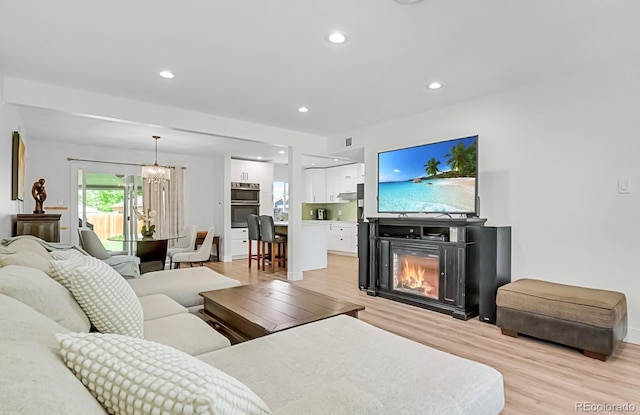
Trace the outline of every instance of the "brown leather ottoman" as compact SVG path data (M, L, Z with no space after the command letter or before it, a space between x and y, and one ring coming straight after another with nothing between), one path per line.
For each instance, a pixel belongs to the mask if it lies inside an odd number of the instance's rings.
M617 292L573 286L532 279L520 279L499 288L496 301L497 307L497 326L501 328L503 334L516 337L519 333L573 347L583 350L585 355L605 361L613 353L627 333L627 308L625 295Z

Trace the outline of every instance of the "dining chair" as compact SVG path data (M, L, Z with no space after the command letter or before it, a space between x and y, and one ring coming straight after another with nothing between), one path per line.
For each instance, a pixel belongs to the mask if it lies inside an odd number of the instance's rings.
M98 236L92 229L86 228L79 228L78 233L81 247L90 255L102 260L104 260L116 255L127 255L127 251L110 251L105 248Z
M252 266L252 261L256 260L259 270L262 257L261 253L261 249L260 222L260 217L254 214L250 214L247 216L248 232L249 236L248 259L248 265L250 269ZM256 247L257 253L253 254L253 241L256 241L257 249Z
M81 247L87 254L104 261L108 264L124 277L131 277L135 278L140 277L140 271L139 267L140 261L138 257L126 254L124 251L108 251L104 246L97 235L93 230L86 228L80 228L78 231Z
M286 268L286 258L287 240L286 236L276 234L273 217L268 215L260 215L260 233L262 248L262 269L264 272L266 262L269 262L271 266L271 273L275 272L275 266L277 263L279 267Z
M188 262L191 267L193 263L199 262L201 267L204 262L209 262L211 255L211 251L213 243L214 233L214 227L210 227L202 244L197 250L190 252L181 252L173 254L172 261L176 264L176 268L180 268L180 263Z
M195 225L190 225L185 228L181 236L172 247L167 248L167 256L169 259L170 264L169 268L171 269L173 264L173 255L177 253L186 252L195 252L196 229Z

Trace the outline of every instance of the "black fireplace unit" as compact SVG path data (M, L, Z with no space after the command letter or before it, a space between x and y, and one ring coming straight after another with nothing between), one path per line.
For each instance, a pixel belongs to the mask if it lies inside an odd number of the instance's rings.
M369 295L378 296L448 314L463 320L478 315L480 286L481 280L487 272L483 267L484 261L480 257L483 240L486 219L473 218L463 219L418 218L368 218L369 223L368 244L358 244L362 249L360 267L360 289L366 289ZM363 264L363 257L368 258L368 263Z

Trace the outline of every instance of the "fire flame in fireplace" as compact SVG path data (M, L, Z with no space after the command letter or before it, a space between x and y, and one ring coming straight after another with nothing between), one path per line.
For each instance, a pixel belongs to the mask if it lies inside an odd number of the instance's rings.
M425 264L421 264L416 261L409 261L406 256L402 262L402 268L399 274L394 280L396 288L403 288L421 292L423 295L438 299L438 265L429 263Z

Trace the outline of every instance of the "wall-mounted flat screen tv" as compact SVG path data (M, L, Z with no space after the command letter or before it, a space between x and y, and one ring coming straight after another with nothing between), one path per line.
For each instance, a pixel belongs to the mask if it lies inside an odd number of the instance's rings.
M477 202L478 136L461 138L383 152L378 153L378 213L448 213L477 215Z

